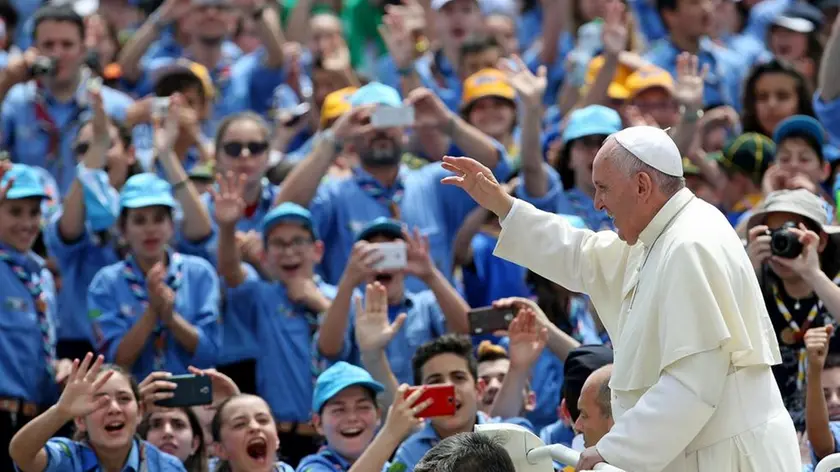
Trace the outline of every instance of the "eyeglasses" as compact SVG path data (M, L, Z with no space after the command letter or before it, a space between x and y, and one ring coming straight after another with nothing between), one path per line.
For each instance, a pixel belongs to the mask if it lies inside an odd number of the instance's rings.
M240 157L244 149L247 149L249 155L258 155L263 153L267 150L269 145L266 141L240 142L233 141L222 144L222 148L226 155L236 158Z
M297 237L289 241L285 241L278 239L269 240L268 245L272 248L280 250L290 249L297 250L301 249L313 242L312 238L301 237Z
M83 142L77 142L73 148L73 152L77 157L81 157L85 155L89 151L91 144L90 142L86 142L82 141ZM112 145L112 141L109 139L107 146L107 149L110 149Z

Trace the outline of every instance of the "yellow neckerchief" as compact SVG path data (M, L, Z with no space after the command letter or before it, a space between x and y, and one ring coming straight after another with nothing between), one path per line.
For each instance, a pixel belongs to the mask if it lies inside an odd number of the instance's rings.
M740 201L736 203L733 207L732 211L739 212L747 211L751 209L756 207L763 199L763 195L760 193L755 193L746 196Z

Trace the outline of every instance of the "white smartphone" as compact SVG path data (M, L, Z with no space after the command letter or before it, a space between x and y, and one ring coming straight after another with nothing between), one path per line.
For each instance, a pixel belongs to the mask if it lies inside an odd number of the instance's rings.
M381 260L372 267L377 270L397 270L405 268L407 264L407 248L404 241L394 241L392 242L377 243L373 244L377 252L383 256Z
M153 118L159 119L163 119L168 115L168 111L170 106L170 97L154 97L152 105L152 114Z
M415 119L415 112L414 108L410 106L401 107L379 106L373 112L371 116L371 124L374 128L409 127L414 125Z

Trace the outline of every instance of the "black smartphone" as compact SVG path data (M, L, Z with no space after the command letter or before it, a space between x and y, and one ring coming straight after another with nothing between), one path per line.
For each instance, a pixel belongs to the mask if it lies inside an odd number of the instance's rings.
M478 335L491 334L496 331L507 330L516 315L514 308L510 307L506 308L497 308L490 306L474 309L468 312L468 319L470 330L472 335Z
M208 405L212 403L212 387L210 377L190 374L169 377L166 381L176 384L173 397L155 402L155 404L164 407L186 407L200 405Z

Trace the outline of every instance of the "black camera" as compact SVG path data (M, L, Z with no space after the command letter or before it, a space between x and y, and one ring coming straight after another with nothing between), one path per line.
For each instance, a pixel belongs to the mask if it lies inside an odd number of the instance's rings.
M798 226L793 222L786 222L783 226L770 232L771 239L770 246L772 254L779 257L790 259L798 257L802 253L803 246L798 237L795 233L790 231L790 228L795 228Z
M38 56L30 67L30 76L34 78L53 76L57 71L58 61L57 59L43 56Z

